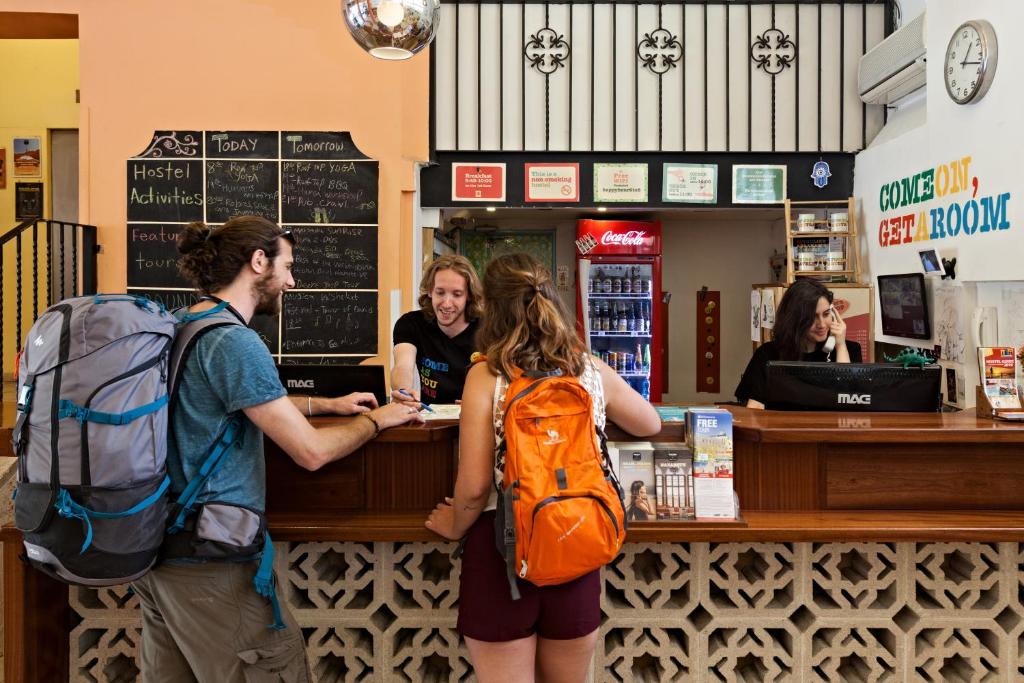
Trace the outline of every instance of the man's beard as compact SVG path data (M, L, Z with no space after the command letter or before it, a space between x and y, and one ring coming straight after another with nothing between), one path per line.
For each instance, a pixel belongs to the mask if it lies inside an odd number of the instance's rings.
M271 286L271 282L273 278L273 272L266 274L255 282L253 288L257 299L257 303L254 310L254 315L275 315L279 313L281 308L281 299L282 289L273 290Z

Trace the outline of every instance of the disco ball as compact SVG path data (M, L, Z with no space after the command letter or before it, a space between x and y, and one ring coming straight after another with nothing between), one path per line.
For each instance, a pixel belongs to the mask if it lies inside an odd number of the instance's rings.
M428 45L433 40L440 17L440 0L342 0L342 9L347 27L358 44L376 58L391 60L408 59Z

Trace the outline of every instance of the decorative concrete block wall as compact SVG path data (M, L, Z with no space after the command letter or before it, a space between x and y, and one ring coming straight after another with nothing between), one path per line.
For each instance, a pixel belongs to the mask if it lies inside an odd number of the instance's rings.
M624 553L604 571L603 621L593 677L595 681L900 681L1012 681L1024 679L1024 543L979 543L658 543L627 545ZM472 681L469 659L455 632L459 563L449 560L453 544L411 543L279 543L276 559L282 593L302 626L317 681L327 683L354 681ZM81 619L69 642L72 681L130 681L138 677L137 650L140 634L137 600L122 587L104 590L72 589L72 606Z

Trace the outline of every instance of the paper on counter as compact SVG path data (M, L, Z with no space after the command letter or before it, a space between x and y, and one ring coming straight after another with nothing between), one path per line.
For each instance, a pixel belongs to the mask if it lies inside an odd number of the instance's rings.
M429 404L433 412L428 411L424 409L420 411L420 415L426 420L456 420L460 419L461 409L461 404Z

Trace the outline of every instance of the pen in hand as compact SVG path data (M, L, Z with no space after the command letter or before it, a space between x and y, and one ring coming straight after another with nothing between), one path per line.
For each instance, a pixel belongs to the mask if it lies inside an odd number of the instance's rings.
M401 388L397 390L402 394L414 400L417 400L409 392ZM421 407L429 412L434 412L430 406L424 402L420 401Z

